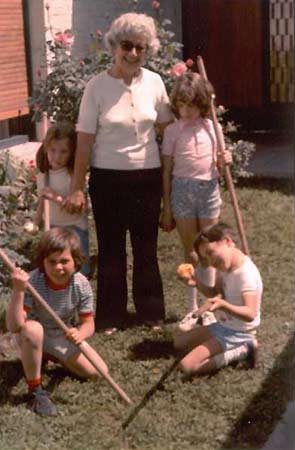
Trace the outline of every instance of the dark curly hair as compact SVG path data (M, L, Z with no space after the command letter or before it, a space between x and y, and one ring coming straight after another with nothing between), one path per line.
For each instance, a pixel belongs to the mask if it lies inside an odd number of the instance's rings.
M68 139L69 147L71 151L70 159L69 159L67 167L70 173L72 172L74 167L75 156L77 140L77 135L75 129L73 125L67 122L61 122L54 125L48 129L46 136L41 146L37 152L36 157L36 165L40 172L44 173L48 173L50 168L46 149L52 140Z
M205 230L198 233L194 242L193 247L199 256L199 249L200 245L204 243L217 242L221 241L228 236L234 243L238 244L238 239L233 229L227 224L223 222L218 223L211 226Z
M183 102L183 103L197 106L199 108L201 117L208 117L210 114L210 108L212 97L214 93L213 87L209 81L202 79L198 73L190 72L186 72L177 78L174 85L170 96L171 106L174 113L177 118L179 118L178 106L178 102Z
M80 270L81 266L85 259L81 251L80 246L80 240L79 236L75 232L68 228L64 227L54 227L43 234L41 239L37 247L37 251L36 256L35 263L41 272L45 273L44 263L44 259L54 252L62 252L67 249L70 249L75 265L76 270Z

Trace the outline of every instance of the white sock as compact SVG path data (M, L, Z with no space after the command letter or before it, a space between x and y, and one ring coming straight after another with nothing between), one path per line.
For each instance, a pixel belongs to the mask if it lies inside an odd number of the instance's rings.
M218 369L229 364L233 361L240 361L245 360L249 352L249 346L246 344L244 344L227 351L223 353L218 354L214 356L214 359L216 366Z
M188 306L188 313L192 312L198 309L197 298L197 290L195 286L187 286L187 290Z
M216 269L210 266L208 267L203 267L199 265L197 271L197 275L203 283L207 286L211 287L215 286L215 281Z

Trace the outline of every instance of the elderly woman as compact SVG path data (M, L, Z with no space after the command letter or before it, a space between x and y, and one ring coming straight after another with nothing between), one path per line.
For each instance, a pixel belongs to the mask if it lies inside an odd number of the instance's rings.
M113 57L112 66L107 70L93 77L87 85L82 99L77 127L78 135L78 143L75 163L73 189L65 206L70 211L75 211L85 206L85 197L83 191L90 156L90 170L89 189L96 227L99 248L98 261L98 287L96 321L96 330L103 328L109 333L126 323L127 315L127 294L126 234L129 229L133 255L133 280L132 284L133 296L137 317L143 323L152 324L164 319L165 315L162 284L157 259L158 222L161 196L161 172L159 152L156 140L155 127L162 130L173 118L164 84L159 75L142 67L149 56L156 54L159 47L154 20L143 14L127 13L114 20L105 38L105 42Z

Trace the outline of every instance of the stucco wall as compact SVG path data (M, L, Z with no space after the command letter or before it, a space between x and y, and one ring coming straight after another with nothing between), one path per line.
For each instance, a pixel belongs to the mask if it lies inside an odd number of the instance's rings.
M146 13L155 17L156 13L151 6L151 0L70 0L28 0L29 22L31 41L31 53L33 60L33 72L36 73L42 61L41 55L46 40L52 39L50 28L54 34L60 31L62 32L67 29L72 29L75 37L73 51L78 56L83 56L88 50L91 42L90 33L95 33L98 28L104 33L108 28L113 19L122 13L132 11L133 9L133 4L137 4L137 11ZM181 43L181 0L161 0L161 9L164 17L169 18L172 22L171 29L175 34L175 39Z
M121 14L127 12L132 11L132 1L124 0L110 0L106 2L105 0L73 0L73 31L75 35L75 41L74 50L76 54L81 55L88 51L90 40L90 33L99 29L103 32L107 31L112 20ZM174 31L177 40L181 41L181 0L161 0L161 8L163 11L163 16L170 19L172 22L171 30ZM151 0L139 0L137 3L137 11L142 12L155 17L155 11L151 6Z

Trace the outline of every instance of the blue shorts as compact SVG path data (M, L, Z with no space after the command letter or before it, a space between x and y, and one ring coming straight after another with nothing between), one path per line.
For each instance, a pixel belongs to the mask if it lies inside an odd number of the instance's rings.
M201 180L181 178L174 177L172 181L171 203L172 211L174 218L187 218L214 219L219 217L220 213L221 199L218 179L208 180Z
M250 333L239 331L233 330L225 327L219 323L215 322L207 326L208 330L209 330L211 335L219 342L222 347L224 352L234 348L248 342L253 342L254 335Z

